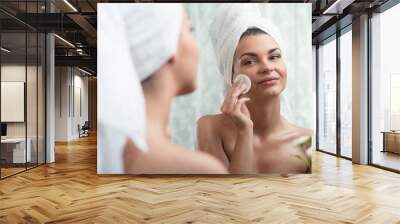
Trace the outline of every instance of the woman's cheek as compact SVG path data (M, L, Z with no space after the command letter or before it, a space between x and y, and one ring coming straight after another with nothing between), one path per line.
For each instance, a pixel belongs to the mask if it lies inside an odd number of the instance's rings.
M281 84L282 92L286 87L286 83L287 79L286 81L286 75L282 80Z

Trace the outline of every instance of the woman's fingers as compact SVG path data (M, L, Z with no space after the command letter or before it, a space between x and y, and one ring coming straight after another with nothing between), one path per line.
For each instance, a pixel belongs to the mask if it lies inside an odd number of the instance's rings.
M229 104L233 97L232 97L234 94L235 90L239 88L239 83L235 83L229 90L226 94L224 99L224 103L225 101L228 105Z
M239 81L239 82L235 83L225 96L224 101L221 107L221 112L226 115L227 115L232 118L239 128L246 128L251 127L252 123L247 107L245 103L251 99L248 97L244 97L244 95L240 97L242 93L246 90L246 86L243 82Z
M245 89L245 87L244 85L241 81L239 82L234 83L233 87L231 88L225 97L222 107L224 111L220 110L223 112L232 112L230 111L234 110L235 106L237 103L239 97Z
M239 113L243 111L241 110L243 106L246 106L245 103L251 100L250 99L249 97L244 97L237 100L239 101L235 104L235 111L239 112Z
M238 100L237 104L242 104L250 100L250 98L248 97L243 97L239 99Z
M242 94L245 89L245 86L243 82L241 80L238 85L234 87L232 91L231 96L232 99L236 99Z
M238 108L239 108L245 103L251 99L248 97L243 97L238 99L236 104L235 105L235 109Z
M240 128L245 128L252 127L252 123L248 109L246 103L247 102L251 99L247 97L242 97L244 98L240 98L235 106L235 108L233 114L235 114L236 119L239 121L238 126Z

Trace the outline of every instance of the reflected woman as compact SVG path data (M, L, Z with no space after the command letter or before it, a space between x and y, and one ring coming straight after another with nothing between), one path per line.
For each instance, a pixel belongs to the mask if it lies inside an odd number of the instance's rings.
M298 142L312 135L312 131L295 125L287 121L281 114L281 96L286 87L287 73L282 50L279 44L279 36L272 26L268 25L259 15L255 15L258 9L250 6L244 8L233 4L228 6L224 5L218 12L211 26L210 33L219 65L219 69L226 79L228 86L224 100L221 107L221 114L209 115L199 118L197 126L197 139L199 150L209 153L219 159L231 173L304 173L309 172L309 158L305 150L308 146L298 145ZM243 95L246 88L243 82L232 82L238 74L245 74L251 81L251 90Z

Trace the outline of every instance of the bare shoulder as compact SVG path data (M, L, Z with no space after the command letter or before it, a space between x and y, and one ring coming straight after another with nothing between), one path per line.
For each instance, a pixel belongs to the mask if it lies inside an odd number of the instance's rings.
M183 173L192 174L222 174L227 172L225 166L218 160L214 157L205 152L197 151L193 151L183 148L179 146L175 146L173 150L174 152L174 160L179 166L184 167Z
M168 142L165 142L161 145L150 147L148 152L144 153L138 151L133 143L124 149L124 166L126 173L133 174L225 174L227 171L223 164L216 159L204 153L196 152L186 149Z
M213 133L218 132L223 128L229 127L230 128L235 128L235 126L233 122L226 116L222 114L214 114L212 115L205 115L198 119L197 124L198 127L198 131L206 130L208 131L212 131Z
M212 115L206 115L199 118L197 122L198 127L208 129L208 130L212 129L216 129L221 121L222 118L223 120L222 114L214 114Z
M295 124L290 124L292 128L293 132L293 135L292 135L296 140L297 141L296 144L305 150L311 147L312 146L313 138L313 131L310 129L294 125Z
M215 116L217 115L207 115L200 117L197 121L197 130L200 131L206 130L209 131L214 129L213 121L215 120Z
M229 164L229 160L227 156L224 148L225 142L226 137L228 133L233 128L226 128L227 125L230 126L229 122L231 122L225 115L221 114L217 114L215 115L207 115L200 118L197 123L197 149L208 154L207 156L211 155L216 158L226 166L230 165Z
M297 133L298 136L311 136L313 135L313 131L310 129L298 126L294 124L290 123L289 124L293 131Z
M197 147L204 150L208 144L211 140L214 141L218 140L218 116L216 115L206 115L198 119L197 124L197 137Z

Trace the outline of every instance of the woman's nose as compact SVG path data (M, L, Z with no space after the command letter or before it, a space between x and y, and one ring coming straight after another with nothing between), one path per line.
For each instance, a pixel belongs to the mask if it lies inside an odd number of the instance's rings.
M261 62L261 69L262 73L268 73L272 72L275 68L275 67L274 63L268 60L268 58L263 58Z

